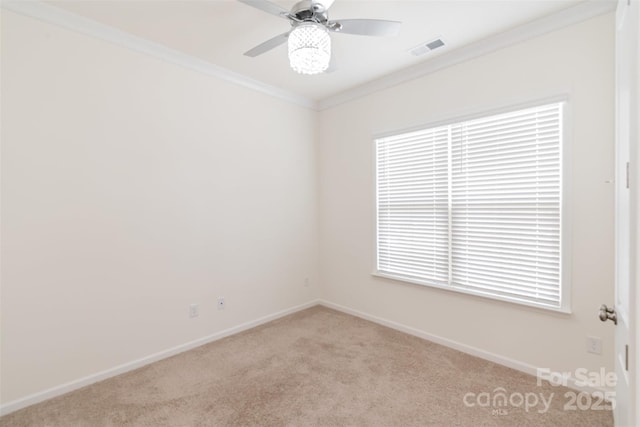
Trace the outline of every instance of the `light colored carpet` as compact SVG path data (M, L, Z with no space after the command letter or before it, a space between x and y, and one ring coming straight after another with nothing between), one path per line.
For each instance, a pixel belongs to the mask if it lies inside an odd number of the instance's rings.
M314 307L234 336L195 349L0 418L0 426L335 426L608 426L613 425L611 411L563 410L567 389L553 386L538 387L533 377L370 322L321 307ZM542 402L535 408L514 407L520 402L518 397L512 398L514 405L495 407L466 406L463 399L467 393L476 393L476 397L467 396L467 402L476 403L481 392L492 393L501 386L509 397L519 393L554 394L549 410L544 414Z

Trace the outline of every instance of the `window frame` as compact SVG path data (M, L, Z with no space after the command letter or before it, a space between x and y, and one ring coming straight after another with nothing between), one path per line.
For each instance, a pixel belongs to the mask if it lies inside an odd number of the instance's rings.
M473 110L455 114L451 114L411 127L376 133L372 136L371 143L373 195L373 232L372 263L373 267L372 276L399 282L443 290L457 294L468 295L486 300L499 301L549 312L571 314L571 291L572 287L571 276L572 264L571 195L572 157L571 155L572 137L571 127L572 119L571 105L568 93L560 94L518 103L511 103L491 108L477 108ZM379 213L377 173L378 169L376 141L379 139L475 119L517 111L553 103L562 103L562 139L560 149L560 265L560 307L555 307L542 305L523 301L519 301L495 295L489 295L425 280L382 272L378 270L378 223Z

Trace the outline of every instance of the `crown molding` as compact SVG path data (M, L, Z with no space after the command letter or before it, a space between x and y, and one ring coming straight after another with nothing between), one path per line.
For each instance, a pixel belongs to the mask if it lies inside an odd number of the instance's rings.
M317 106L315 101L286 90L267 84L203 60L115 28L38 1L3 0L1 4L2 9L30 17L121 46L201 73L209 75L234 84L260 92L303 107L315 110Z
M609 0L589 0L574 6L523 25L488 37L408 68L398 71L323 99L317 103L317 110L325 110L365 96L424 76L437 71L530 39L607 13L614 12L617 2Z
M136 36L115 28L38 1L1 0L1 8L53 24L127 48L250 89L254 90L297 105L314 110L325 110L391 87L419 78L442 69L495 51L594 17L615 11L616 2L612 0L588 0L556 13L467 45L405 69L390 74L317 101L248 77L225 68Z

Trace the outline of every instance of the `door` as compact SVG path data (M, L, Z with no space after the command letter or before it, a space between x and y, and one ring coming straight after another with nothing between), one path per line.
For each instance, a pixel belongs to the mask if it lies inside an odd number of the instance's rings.
M635 288L637 259L636 242L636 233L640 228L637 223L637 208L640 180L638 174L639 157L637 142L638 94L637 89L638 35L638 0L618 0L616 15L616 146L616 247L615 312L617 320L615 336L615 369L617 377L616 394L616 403L614 407L614 417L616 426L635 426L637 422L635 389L636 385L635 363L632 359L636 353L635 343L636 301Z

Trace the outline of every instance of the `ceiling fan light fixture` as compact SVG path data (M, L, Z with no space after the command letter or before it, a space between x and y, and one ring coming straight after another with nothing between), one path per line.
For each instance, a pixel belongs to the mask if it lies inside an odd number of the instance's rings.
M298 73L310 75L322 73L328 69L331 56L331 39L328 31L324 26L314 23L302 23L293 28L288 37L288 55L291 68Z

